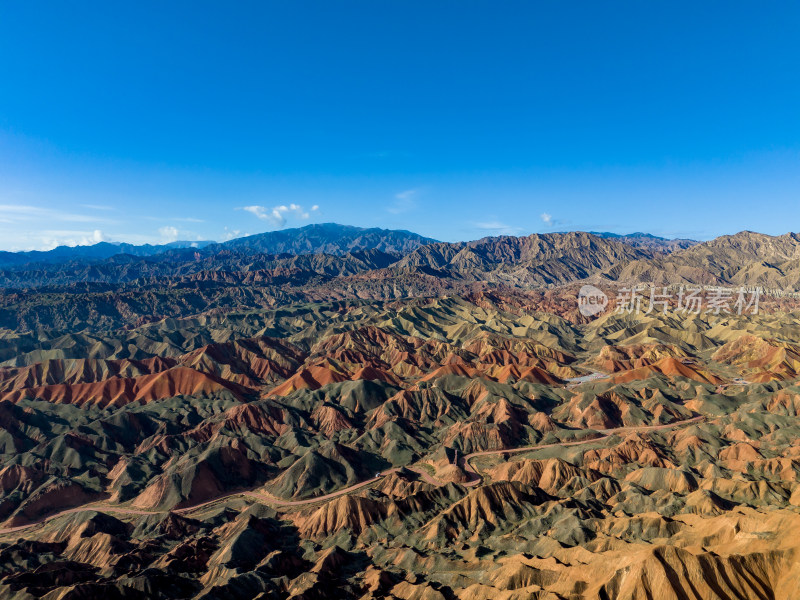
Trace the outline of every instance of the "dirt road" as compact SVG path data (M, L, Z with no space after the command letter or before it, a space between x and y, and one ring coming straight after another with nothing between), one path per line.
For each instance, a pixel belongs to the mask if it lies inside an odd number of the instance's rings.
M243 497L253 499L264 504L282 507L294 507L310 505L331 500L343 495L349 494L368 486L393 473L400 472L401 468L392 468L378 474L372 478L322 496L301 500L285 500L275 497L264 491L236 491L202 503L169 511L149 511L116 506L95 502L56 513L32 523L4 528L0 528L0 534L7 534L29 529L66 515L87 511L93 511L125 515L146 515L174 513L179 514L188 513L234 497ZM662 430L687 425L701 421L705 417L697 416L690 419L663 425L596 430L603 435L599 437L571 442L562 442L509 449L478 451L464 456L458 461L471 480L461 485L473 487L479 484L483 478L470 463L473 458L486 456L527 452L555 447L567 447L599 442L607 439L614 435ZM438 480L421 468L404 467L418 474L425 482L435 486L441 486L445 483Z

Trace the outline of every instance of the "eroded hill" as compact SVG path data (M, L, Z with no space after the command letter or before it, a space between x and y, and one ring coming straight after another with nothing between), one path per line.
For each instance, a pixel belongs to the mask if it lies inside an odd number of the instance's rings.
M800 386L797 381L800 322L786 300L767 302L759 315L605 314L591 321L576 314L574 288L541 292L486 292L400 300L351 299L199 313L115 330L97 326L78 331L3 332L0 372L0 519L0 589L6 597L243 598L637 598L792 598L796 595L800 493Z

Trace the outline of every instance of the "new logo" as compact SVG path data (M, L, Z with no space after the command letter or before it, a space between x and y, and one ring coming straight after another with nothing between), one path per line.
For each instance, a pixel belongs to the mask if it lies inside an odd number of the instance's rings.
M604 311L608 304L608 297L603 291L596 287L591 285L585 285L581 287L578 296L578 307L581 314L587 317L598 315Z

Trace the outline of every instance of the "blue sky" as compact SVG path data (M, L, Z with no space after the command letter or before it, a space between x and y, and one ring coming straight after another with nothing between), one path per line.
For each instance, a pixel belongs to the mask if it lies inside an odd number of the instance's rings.
M487 235L573 230L641 231L702 239L746 229L775 234L800 229L800 5L796 2L415 2L411 1L315 2L31 2L0 2L0 249L30 249L104 240L157 243L180 239L216 239L323 221L413 230L443 240L475 239Z

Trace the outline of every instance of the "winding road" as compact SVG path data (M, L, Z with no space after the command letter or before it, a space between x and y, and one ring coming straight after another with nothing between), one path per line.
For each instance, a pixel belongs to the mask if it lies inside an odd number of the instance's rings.
M564 447L575 446L604 441L615 435L653 431L664 430L699 422L705 419L702 414L685 420L661 425L637 427L628 427L594 430L603 435L599 437L584 439L572 442L562 442L524 447L512 449L479 451L466 455L463 461L463 468L472 478L470 482L462 485L474 486L481 482L482 477L470 462L471 458L502 454L511 454L538 450L555 447Z
M0 528L0 535L23 531L67 515L88 511L93 511L124 515L149 515L174 513L185 514L234 497L245 497L267 505L282 507L296 507L321 503L357 491L401 470L401 468L393 468L382 472L372 478L325 495L303 500L283 500L263 491L237 491L192 506L170 510L152 511L110 505L99 502L95 502L61 511L34 522L22 525ZM458 463L471 479L461 485L472 487L477 486L483 478L470 462L472 458L494 455L513 454L533 451L556 447L565 447L582 445L604 441L614 435L663 430L687 425L704 420L703 415L680 421L662 425L595 430L602 436L570 442L562 442L509 449L488 450L474 452L461 457ZM412 467L403 467L418 474L425 482L435 486L445 485L422 468Z

